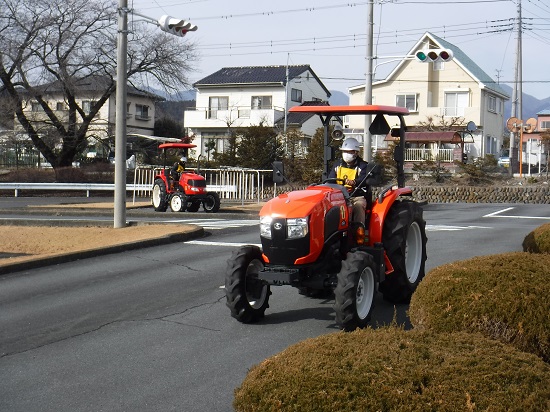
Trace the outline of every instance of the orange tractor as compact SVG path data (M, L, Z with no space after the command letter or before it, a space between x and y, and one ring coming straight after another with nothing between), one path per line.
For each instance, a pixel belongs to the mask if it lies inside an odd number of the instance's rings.
M182 171L179 175L179 179L175 179L171 176L170 169L167 165L167 153L171 150L179 151L187 157L187 152L189 148L197 147L196 145L187 143L164 143L158 146L163 152L163 167L154 177L154 182L152 192L152 201L155 211L166 211L169 205L172 211L177 212L189 211L190 212L197 212L201 205L206 213L214 213L218 211L220 207L220 198L217 192L207 191L206 183L206 179L201 175L192 171Z
M291 108L290 112L317 113L323 122L325 144L324 177L328 176L330 165L329 129L334 120L342 124L343 115L375 115L369 129L372 135L391 135L401 138L394 152L398 183L382 189L375 199L367 198L366 224L351 221L350 195L341 181L326 180L321 184L314 184L305 189L282 194L268 201L260 211L260 235L262 247L251 245L239 247L228 261L225 277L226 303L233 317L244 323L254 322L264 317L273 286L289 285L297 288L302 294L311 295L328 292L334 294L336 321L340 328L348 331L367 326L372 312L375 294L379 290L385 299L394 302L407 302L425 274L426 246L425 222L421 205L412 200L412 189L405 187L403 165L406 127L404 117L409 112L406 108L367 105L363 106L299 106ZM282 182L280 165L274 163L274 181ZM393 118L391 124L397 123L399 127L391 129L385 116ZM372 197L371 190L362 192L365 197Z

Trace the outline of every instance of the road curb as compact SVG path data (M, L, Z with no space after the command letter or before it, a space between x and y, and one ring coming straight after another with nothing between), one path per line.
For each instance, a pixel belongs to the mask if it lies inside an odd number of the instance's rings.
M39 257L28 261L0 264L0 276L20 271L34 269L42 267L71 262L83 259L95 257L143 248L158 246L167 244L187 241L204 236L204 228L197 226L191 228L185 232L167 235L138 241L123 243L105 247L66 253L44 257Z

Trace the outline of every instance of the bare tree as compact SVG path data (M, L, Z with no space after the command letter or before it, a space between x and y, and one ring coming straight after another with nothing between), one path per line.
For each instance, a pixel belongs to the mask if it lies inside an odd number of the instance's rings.
M116 89L116 66L117 10L116 3L111 0L4 0L0 12L0 92L4 91L9 97L12 108L18 121L35 146L54 168L69 166L86 145L89 129L94 117ZM166 90L190 86L187 76L197 59L194 43L161 32L142 22L130 22L128 41L128 68L127 77L132 86L139 88L147 83ZM94 84L99 93L90 106L84 109L77 97L82 84ZM62 115L56 108L49 107L47 97L53 93L62 93L66 109ZM27 108L31 102L38 104L42 113L40 119Z

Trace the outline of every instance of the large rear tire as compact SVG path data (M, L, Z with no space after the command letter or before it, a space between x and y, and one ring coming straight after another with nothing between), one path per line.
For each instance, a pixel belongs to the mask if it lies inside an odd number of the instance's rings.
M219 211L220 207L220 199L218 193L214 192L207 192L206 197L203 201L203 208L205 212L210 213L215 213Z
M427 237L425 231L425 224L422 208L415 202L407 200L394 203L385 220L383 232L383 243L387 256L393 267L394 272L387 275L384 281L379 286L385 300L395 303L408 303L412 295L425 274L426 248Z
M342 268L338 275L337 285L334 292L335 298L335 303L334 307L336 314L336 321L339 327L346 331L352 331L358 328L365 328L370 320L372 310L374 306L374 298L376 290L376 286L375 273L376 269L372 256L365 252L359 251L348 253L346 258L342 263Z
M264 317L265 311L269 306L268 303L271 293L269 285L258 279L258 273L263 269L264 265L260 248L256 246L248 245L241 247L234 252L228 261L225 279L226 304L229 308L231 312L231 316L243 323L250 323L255 322Z
M152 192L152 202L155 211L165 212L168 206L167 195L166 187L164 181L161 179L155 179Z

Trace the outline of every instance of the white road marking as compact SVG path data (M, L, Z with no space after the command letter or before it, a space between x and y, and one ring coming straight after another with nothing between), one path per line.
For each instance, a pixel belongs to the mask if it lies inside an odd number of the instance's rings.
M502 213L509 211L514 209L514 207L510 207L482 216L485 217L508 218L509 219L533 219L546 220L550 220L550 217L536 216L522 216L506 215L502 215Z
M192 224L200 226L205 229L214 230L218 230L228 228L232 228L248 226L252 226L259 225L259 222L256 220L227 220L205 219L178 219L176 220L171 220L163 221L163 223L177 223Z
M226 242L203 241L200 240L190 240L192 241L187 241L183 243L190 244L198 245L211 246L216 246L235 247L239 247L247 245L251 245L261 247L261 244L242 243Z
M426 231L432 231L430 232L439 231L458 231L462 230L479 229L491 229L491 227L479 226L460 226L440 225L426 225Z

